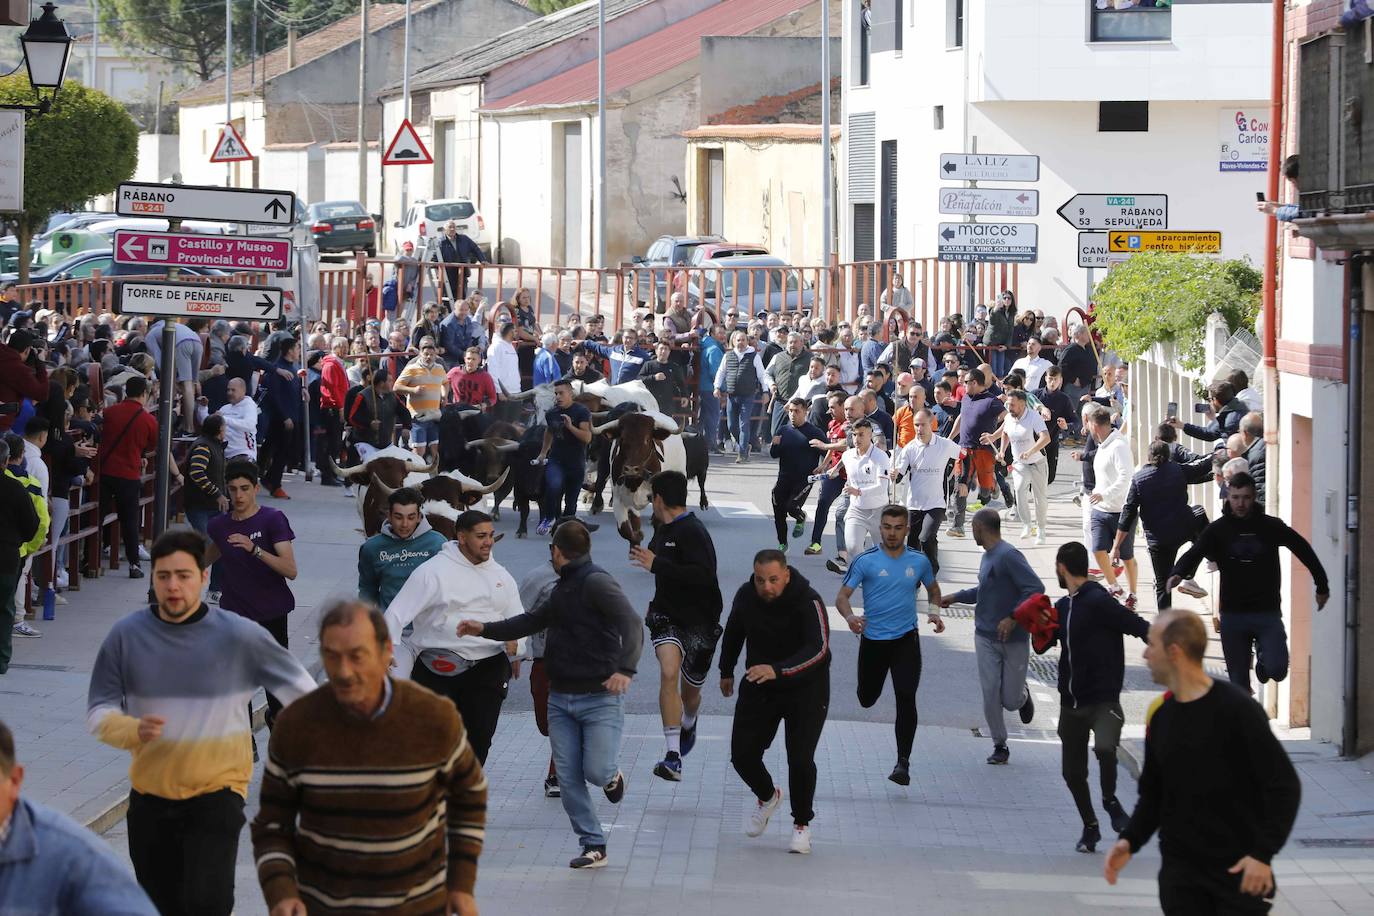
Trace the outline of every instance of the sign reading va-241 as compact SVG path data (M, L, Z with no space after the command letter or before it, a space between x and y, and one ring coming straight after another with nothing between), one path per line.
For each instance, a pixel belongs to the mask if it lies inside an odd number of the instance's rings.
M1062 205L1056 212L1073 227L1080 230L1127 229L1139 229L1160 230L1168 228L1168 198L1166 194L1076 194Z
M119 185L116 197L116 212L121 216L156 217L290 226L295 222L295 192L132 182L124 182Z
M228 270L240 270L287 274L291 273L293 248L289 238L118 230L114 233L114 258L117 263L179 267L207 267Z
M282 289L274 287L164 281L129 281L117 283L114 310L120 314L175 317L206 317L271 321L280 320L282 315Z
M1038 256L1038 240L1037 225L1033 223L963 223L939 223L937 252L939 261L1035 263Z

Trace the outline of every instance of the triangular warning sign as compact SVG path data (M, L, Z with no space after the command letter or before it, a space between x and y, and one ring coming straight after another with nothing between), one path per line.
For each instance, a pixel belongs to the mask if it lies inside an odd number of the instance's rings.
M218 140L210 159L211 163L222 163L251 160L253 158L246 145L232 124L225 124L222 129Z
M409 119L404 118L382 159L382 165L398 165L433 164L433 158L421 141Z

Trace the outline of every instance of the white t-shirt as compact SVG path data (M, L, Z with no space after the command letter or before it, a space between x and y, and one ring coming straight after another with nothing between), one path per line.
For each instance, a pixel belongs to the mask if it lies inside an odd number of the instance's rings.
M871 445L867 454L860 455L854 447L847 450L842 454L841 460L848 479L847 486L858 488L861 492L859 496L851 498L851 505L864 510L880 508L888 503L887 488L888 479L885 473L891 464L888 454L875 445Z
M1010 441L1013 457L1013 467L1039 463L1045 459L1043 451L1037 452L1027 460L1021 460L1020 455L1033 447L1039 435L1047 433L1047 427L1042 417L1028 405L1019 420L1008 411L1003 428Z
M221 406L218 412L225 420L226 438L225 455L226 459L242 457L257 461L257 433L259 409L256 403L250 397L244 397L237 404L227 403Z
M921 443L919 436L913 439L898 453L895 466L897 471L908 476L909 484L906 503L909 509L925 510L945 507L946 502L944 492L944 475L949 461L958 457L961 450L957 443L949 439L933 434L928 444Z
M1046 358L1037 356L1033 359L1025 355L1013 362L1012 369L1024 372L1026 378L1025 391L1034 392L1041 387L1044 374L1052 364Z

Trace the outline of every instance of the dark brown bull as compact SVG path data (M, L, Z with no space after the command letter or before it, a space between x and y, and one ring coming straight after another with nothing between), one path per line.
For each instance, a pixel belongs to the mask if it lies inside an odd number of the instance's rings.
M351 467L337 468L340 477L357 485L357 506L366 536L370 537L380 531L381 524L387 510L385 493L380 490L377 483L393 490L405 485L406 476L413 473L429 473L432 467L418 456L407 450L392 446L372 454L369 459Z
M434 528L451 540L455 537L453 524L459 514L476 504L484 496L493 492L505 482L508 474L504 473L491 485L483 486L459 472L455 471L418 481L412 476L402 484L413 486L419 492L422 499L422 512ZM378 478L373 477L370 488L378 491L381 504L379 519L384 518L387 510L387 501L392 493L399 488L387 485ZM444 524L436 523L436 516L441 520Z
M628 413L592 430L594 434L615 433L610 456L611 475L615 516L619 533L634 546L643 541L641 513L651 500L650 479L664 469L685 473L686 459L682 437L670 419L661 415Z

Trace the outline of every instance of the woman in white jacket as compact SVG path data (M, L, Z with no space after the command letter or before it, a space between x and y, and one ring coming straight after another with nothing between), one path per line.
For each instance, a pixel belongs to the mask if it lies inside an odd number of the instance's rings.
M874 428L870 421L862 419L852 424L854 446L842 453L841 462L847 477L845 491L851 499L844 520L845 544L852 559L864 551L864 540L866 535L876 547L880 542L879 526L881 509L888 503L890 456L874 444Z
M457 540L446 543L440 552L415 569L384 612L395 651L394 675L408 678L452 700L462 717L468 738L479 760L485 762L513 672L510 657L518 657L522 648L516 643L505 644L480 637L455 635L461 618L492 622L523 614L517 583L509 572L490 557L494 540L490 515L470 509L456 519ZM413 622L412 634L402 638L403 629Z

